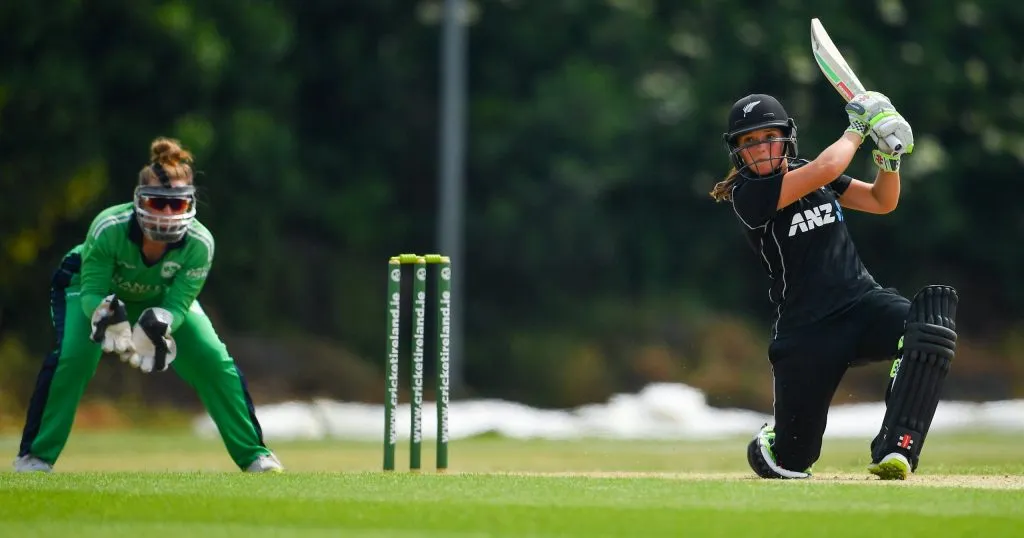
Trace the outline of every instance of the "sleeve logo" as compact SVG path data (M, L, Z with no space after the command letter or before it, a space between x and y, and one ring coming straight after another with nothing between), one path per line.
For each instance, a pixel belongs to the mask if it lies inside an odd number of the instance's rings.
M196 280L205 279L208 275L211 266L202 266L204 267L193 268L186 271L185 274L186 278Z

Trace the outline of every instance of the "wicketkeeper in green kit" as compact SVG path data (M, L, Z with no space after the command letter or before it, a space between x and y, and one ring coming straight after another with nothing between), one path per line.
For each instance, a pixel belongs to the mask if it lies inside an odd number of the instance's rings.
M140 170L133 202L113 206L101 212L93 221L84 242L74 247L65 257L53 277L50 296L52 320L58 340L55 349L44 361L30 402L19 453L13 467L18 471L51 471L67 441L81 397L104 352L119 356L121 360L147 373L172 369L194 389L215 423L231 458L240 469L251 472L282 472L282 464L265 445L245 381L197 300L214 260L214 237L195 217L196 212L191 155L174 140L158 137L151 145L151 161Z

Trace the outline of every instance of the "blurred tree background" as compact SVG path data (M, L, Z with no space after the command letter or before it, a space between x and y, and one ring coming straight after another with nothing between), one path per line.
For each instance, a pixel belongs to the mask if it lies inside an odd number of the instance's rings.
M1024 4L1007 0L937 4L916 0L845 4L784 0L767 9L737 0L472 0L464 14L469 40L466 253L455 262L465 277L465 395L508 398L534 405L560 407L595 401L657 381L681 381L707 390L712 404L770 410L772 395L766 352L770 314L765 277L727 205L715 204L706 194L729 166L720 137L730 104L749 92L778 95L799 124L801 156L811 158L841 134L847 122L840 99L819 73L809 51L809 19L819 16L867 86L887 93L914 126L918 148L904 163L903 199L891 215L850 214L847 221L866 263L878 281L909 295L929 283L950 283L961 291L961 348L946 398L995 399L1024 396L1024 211L1019 206L1024 148L1024 49L1017 35L1024 24ZM92 217L107 205L127 201L154 136L176 136L196 153L201 219L218 238L217 259L201 299L250 381L257 403L319 396L367 401L382 401L385 261L393 253L436 251L440 0L7 0L0 7L0 304L0 412L21 413L41 359L53 344L47 302L50 274L63 254L81 239ZM173 376L142 376L105 360L87 396L197 408L194 396ZM840 390L839 400L880 400L887 365L857 369ZM863 150L849 173L870 178L874 170Z

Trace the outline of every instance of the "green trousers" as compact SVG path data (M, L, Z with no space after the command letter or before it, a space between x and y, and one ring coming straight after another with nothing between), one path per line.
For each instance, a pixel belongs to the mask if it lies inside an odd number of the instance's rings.
M82 312L77 287L51 289L51 307L58 338L58 347L43 363L30 404L19 455L31 454L51 464L55 463L63 449L71 431L77 408L87 385L95 372L102 355L100 345L90 340L91 322ZM259 457L270 453L264 444L260 427L243 377L197 301L193 305L179 329L173 333L177 346L177 355L170 368L193 388L216 425L229 454L239 468L244 469ZM129 319L135 320L145 308L153 305L127 304ZM167 375L159 373L147 374L137 371L137 375ZM126 364L118 363L118 367L131 368Z

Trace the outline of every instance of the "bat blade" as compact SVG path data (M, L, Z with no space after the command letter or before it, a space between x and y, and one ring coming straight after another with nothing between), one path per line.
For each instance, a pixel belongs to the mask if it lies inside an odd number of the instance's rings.
M818 18L812 18L811 23L811 41L812 53L819 68L836 91L848 102L857 94L865 92L865 88L833 42ZM885 140L896 153L902 153L903 145L894 135L888 135Z
M831 39L819 19L815 18L811 20L811 39L812 51L819 68L839 94L848 102L857 94L865 91L864 87Z

